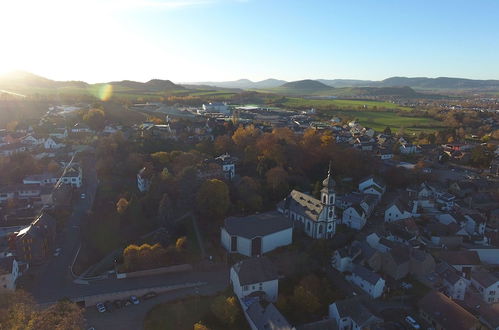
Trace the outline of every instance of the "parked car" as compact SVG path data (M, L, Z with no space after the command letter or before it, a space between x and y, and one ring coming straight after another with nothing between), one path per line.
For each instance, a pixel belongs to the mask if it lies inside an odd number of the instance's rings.
M96 304L97 310L101 313L106 312L106 309L103 303L98 303Z
M130 301L135 305L140 303L139 299L135 296L131 295L133 296L130 296Z
M153 298L157 296L158 294L156 292L152 291L150 292L149 292L143 295L141 298L145 300Z
M80 195L81 199L85 199L86 198L86 194L84 193L83 193Z
M413 317L409 316L406 316L405 321L414 329L420 329L420 326Z

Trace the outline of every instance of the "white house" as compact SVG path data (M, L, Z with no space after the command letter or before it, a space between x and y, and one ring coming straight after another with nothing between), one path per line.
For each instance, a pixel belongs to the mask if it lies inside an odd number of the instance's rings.
M224 225L221 229L221 242L223 247L230 253L239 253L246 256L260 256L279 247L290 245L292 242L293 225L290 219L275 211L243 217L230 217L225 219Z
M82 185L82 169L79 165L75 164L72 165L67 167L61 177L61 179L64 184L67 184L77 188L80 188Z
M74 133L89 133L93 132L90 128L90 127L85 124L81 123L77 123L72 127L71 132Z
M416 145L411 144L409 143L405 143L407 144L402 144L399 149L400 153L403 154L412 154L417 153L418 150Z
M363 193L365 194L369 194L376 195L379 201L383 195L386 191L386 186L380 179L375 177L371 175L371 176L365 178L359 182L358 186L358 190Z
M473 235L484 235L485 233L486 223L486 219L479 214L473 214L471 215L464 215L466 222L465 227L468 234Z
M263 330L261 329L270 330L292 330L296 328L292 327L286 319L272 303L264 304L260 303L260 301L250 301L250 305L246 307L244 302L243 305L243 311L250 327L253 330Z
M61 148L65 146L66 145L62 143L58 143L55 139L56 138L48 137L43 143L44 148L47 149L57 149Z
M39 186L47 185L56 184L59 178L59 176L55 174L46 172L46 173L30 175L24 178L23 179L23 183L26 184L32 184L41 185Z
M461 276L453 269L447 269L441 273L440 276L442 280L442 284L444 287L444 293L451 298L455 300L459 300L464 301L466 290L468 286L468 281Z
M323 182L323 188L321 191L321 199L319 200L309 195L295 190L291 191L290 195L280 202L277 206L278 211L283 214L294 222L295 226L300 228L309 236L315 239L329 239L333 237L336 231L336 224L337 220L335 212L335 205L336 199L335 186L336 184L332 177L330 167L327 178Z
M152 172L148 169L145 167L138 172L137 177L137 186L139 191L142 192L148 191L150 187L151 182Z
M345 276L347 280L361 288L364 291L372 298L378 298L382 296L384 289L385 284L385 280L381 276L374 272L362 266L357 264L353 264L352 269L352 274Z
M352 261L356 258L361 255L362 251L360 247L351 245L346 247L336 250L332 253L331 262L332 267L341 272L352 271Z
M236 165L237 158L233 157L232 157L227 153L224 154L219 156L215 158L215 160L221 167L223 172L226 179L231 180L235 177L236 171L235 165Z
M436 202L440 209L444 211L448 211L452 210L454 206L455 196L449 193L436 193Z
M329 318L336 320L338 330L353 330L370 329L373 325L381 323L383 320L377 317L359 300L355 298L351 298L349 299L337 301L329 306Z
M477 271L471 273L471 282L472 286L476 288L480 294L483 300L488 303L494 303L499 302L499 274L486 271Z
M412 217L419 216L416 212L417 208L417 201L414 202L412 210L409 210L400 200L396 200L388 205L385 211L384 218L385 222L391 222L409 218Z
M252 258L242 260L232 266L230 272L230 281L233 287L233 291L240 300L251 295L255 295L262 294L269 302L276 302L278 295L278 275L275 267L267 257L254 257Z
M0 292L9 290L13 292L16 288L16 281L19 275L19 264L13 256L7 256L9 257L0 258Z
M350 228L360 230L363 228L367 221L367 216L365 210L361 206L357 204L358 205L353 205L345 209L342 216L342 224L344 224Z

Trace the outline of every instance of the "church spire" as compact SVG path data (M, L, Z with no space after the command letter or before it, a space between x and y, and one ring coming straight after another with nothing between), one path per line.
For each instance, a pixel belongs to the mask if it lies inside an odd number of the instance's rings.
M324 189L325 188L330 189L333 189L336 184L333 178L332 177L332 172L331 168L332 164L332 161L330 161L329 164L328 174L326 178L323 182Z

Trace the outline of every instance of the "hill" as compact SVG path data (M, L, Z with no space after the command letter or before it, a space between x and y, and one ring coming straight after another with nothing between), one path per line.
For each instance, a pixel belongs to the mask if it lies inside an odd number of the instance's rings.
M20 71L15 71L0 76L0 88L3 89L13 91L24 91L32 89L46 89L69 88L86 88L89 86L87 83L80 81L56 81L33 74L28 72Z
M187 85L206 86L226 88L249 89L260 89L273 88L278 87L287 82L285 81L271 78L260 81L255 82L248 79L241 79L233 81L211 82L200 82L186 83L182 83L182 85Z
M325 90L330 90L333 88L331 87L326 85L316 80L315 80L305 79L307 80L302 80L290 82L284 84L280 86L281 88L288 89L297 89L314 91Z
M111 82L107 83L111 85L117 90L123 90L139 92L160 92L172 90L182 90L186 88L182 86L175 84L169 80L154 79L145 83L127 80Z
M460 78L454 78L444 77L432 78L418 77L414 78L400 77L391 77L379 82L379 85L384 86L407 86L420 89L499 89L499 80L476 80Z

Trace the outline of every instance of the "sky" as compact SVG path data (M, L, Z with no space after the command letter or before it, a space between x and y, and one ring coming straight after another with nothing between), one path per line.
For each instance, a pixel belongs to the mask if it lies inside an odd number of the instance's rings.
M353 1L317 0L45 0L0 0L0 29L2 33L0 52L0 73L15 70L23 70L56 80L81 80L93 83L128 79L132 80L167 79L178 82L221 81L247 78L255 81L270 78L289 80L314 79L359 79L380 80L391 76L428 77L446 76L479 79L499 79L499 1L495 0L359 0Z

